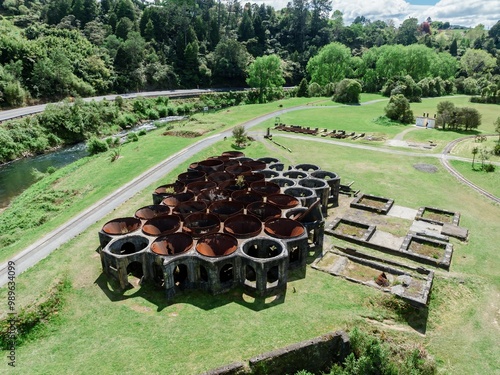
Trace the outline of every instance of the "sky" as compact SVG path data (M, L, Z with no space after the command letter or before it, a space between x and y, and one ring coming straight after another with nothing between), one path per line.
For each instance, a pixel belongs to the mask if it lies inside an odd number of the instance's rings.
M380 0L332 0L332 6L333 10L340 10L343 14L344 24L349 25L358 16L364 16L372 21L379 20L387 21L392 19L397 27L406 19L410 17L417 18L419 22L423 22L427 17L444 22L448 21L453 25L459 25L469 27L474 27L480 24L484 25L486 29L491 28L496 22L500 20L500 0ZM282 9L290 0L250 0L250 2L259 4L264 3L272 6L276 9Z

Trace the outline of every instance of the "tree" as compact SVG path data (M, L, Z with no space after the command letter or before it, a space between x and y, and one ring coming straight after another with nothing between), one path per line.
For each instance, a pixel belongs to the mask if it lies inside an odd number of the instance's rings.
M243 125L239 125L235 127L232 132L235 143L238 147L240 147L244 144L247 139L247 135L245 129Z
M409 45L413 44L417 42L418 26L418 20L415 18L409 18L404 21L401 25L398 31L396 38L397 43L405 45Z
M461 116L463 120L463 125L465 126L465 130L468 131L469 130L478 128L481 123L481 115L477 109L468 107L465 107L461 108Z
M244 45L234 39L226 38L220 41L217 45L214 52L210 55L211 65L213 70L213 74L217 82L234 85L242 85L245 81L246 69L251 57L247 51Z
M322 48L317 55L310 59L306 66L307 71L311 77L311 82L315 82L323 86L331 82L338 82L348 76L351 62L351 53L349 48L338 42L334 42Z
M455 110L455 106L452 102L448 101L442 101L444 102L439 102L437 106L437 117L436 119L437 125L441 126L444 130L446 128L446 124L448 124L452 121L454 114Z
M359 99L362 89L361 85L358 81L351 79L343 79L340 83L336 85L335 92L332 99L333 101L342 103L357 104L359 103Z
M251 87L258 88L259 92L259 99L261 103L265 101L266 97L265 96L269 90L275 87L281 87L285 82L281 65L281 59L276 55L271 55L267 56L259 57L249 66L247 73L248 73L248 77L246 81Z
M408 100L401 94L396 94L398 95L391 96L388 104L385 109L386 116L393 120L399 121L406 124L412 123L414 121L414 117L413 113L410 108L410 104Z
M481 75L487 73L496 66L496 59L487 52L482 50L471 49L467 49L463 56L461 57L460 62L461 67L467 74L470 77Z
M472 169L474 169L475 158L479 151L479 148L478 147L474 147L472 150L473 159L472 162Z
M497 117L497 118L494 124L495 126L495 132L498 133L499 137L498 141L497 142L499 145L500 143L500 117Z
M306 78L303 78L300 83L298 87L296 96L299 97L308 97L308 84Z

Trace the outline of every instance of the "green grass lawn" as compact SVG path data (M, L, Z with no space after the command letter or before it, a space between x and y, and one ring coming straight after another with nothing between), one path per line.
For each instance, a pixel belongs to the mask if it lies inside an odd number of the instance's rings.
M469 229L470 237L466 244L455 240L451 271L437 270L429 308L420 313L418 320L402 318L387 306L388 296L373 289L354 284L308 268L305 279L291 279L285 298L266 304L253 301L238 290L218 296L211 296L202 292L184 292L167 304L162 292L146 286L119 293L116 283L102 274L99 256L95 251L99 244L97 232L105 222L113 218L132 215L138 208L151 203L151 192L156 186L170 182L191 163L231 149L231 140L222 141L207 149L137 195L17 278L17 307L31 303L59 279L66 276L73 283L64 306L57 314L58 318L39 332L38 338L17 348L18 364L13 374L110 373L195 374L334 330L359 327L401 344L402 348L423 347L434 357L440 373L463 374L492 374L500 368L500 331L498 325L500 306L500 259L496 245L500 240L498 228L499 207L461 184L444 170L436 158L402 156L317 143L313 140L299 141L274 135L273 139L290 147L291 153L267 141L253 142L243 150L248 157L274 156L286 164L312 163L339 174L344 182L354 181L353 188L363 192L395 199L395 204L415 208L433 206L461 213L461 225ZM116 167L116 179L136 176L140 158L132 162L140 150L156 147L160 150L165 138L154 132L123 148L121 158L113 165L103 156L92 158L70 173L61 173L56 184L60 188L82 191L87 184L97 186L116 183L107 177ZM420 172L412 166L417 163L433 164L439 170L435 173ZM0 301L7 301L6 288L1 288ZM369 110L365 115L366 125L373 116ZM315 110L309 110L310 116L320 119ZM61 214L53 221L65 222ZM327 220L335 218L334 208ZM84 202L74 202L75 206L85 206ZM426 332L424 337L415 329ZM275 103L268 111L278 108Z
M449 160L450 164L461 174L475 184L498 197L500 197L500 166L496 166L495 172L487 172L480 170L481 162L476 160L474 169L472 169L472 164L469 162L458 161L454 160Z
M451 154L453 155L470 158L472 159L473 156L472 153L473 148L484 149L490 151L492 151L497 144L498 140L498 136L491 136L486 138L488 140L481 142L476 142L474 138L465 140L457 144L453 149ZM494 162L500 162L500 157L490 153L489 156L489 161ZM476 160L480 161L479 152L476 156Z

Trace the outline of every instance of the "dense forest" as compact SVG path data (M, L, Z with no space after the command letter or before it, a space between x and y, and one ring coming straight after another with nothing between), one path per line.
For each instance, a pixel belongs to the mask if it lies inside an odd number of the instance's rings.
M398 27L386 22L359 17L350 25L345 25L340 11L332 11L331 0L294 0L280 11L268 6L235 1L195 0L171 0L154 3L125 0L2 0L0 26L0 100L3 107L16 107L35 100L47 101L71 96L82 97L113 92L124 93L144 90L180 88L246 86L247 68L256 57L275 54L280 58L286 85L298 85L302 78L323 87L346 78L357 79L365 92L379 92L389 79L413 81L423 89L422 96L436 96L454 91L496 98L500 87L500 21L488 31L481 25L471 29L457 29L444 22L428 20L419 24L416 18L409 18Z
M457 93L476 95L475 100L487 103L500 103L500 21L487 31L482 24L472 28L459 27L428 18L420 24L416 18L409 18L397 27L393 23L357 17L351 25L344 24L342 13L332 9L331 0L292 0L285 9L276 10L269 6L226 0L158 0L154 3L124 0L2 0L0 11L0 107L9 108L72 97L88 97L98 94L123 93L162 89L254 86L259 89L257 95L251 93L224 95L204 99L223 106L243 102L260 102L277 98L280 86L298 86L294 93L304 96L333 96L336 101L348 100L349 91L380 92L387 96L401 94L410 101L418 101L422 98ZM39 116L0 125L0 162L108 133L114 127L122 127L142 118L154 119L166 113L185 113L185 107L178 108L161 101L145 106L141 101L124 114L120 105L89 103L51 107ZM276 90L262 90L266 86L277 86Z

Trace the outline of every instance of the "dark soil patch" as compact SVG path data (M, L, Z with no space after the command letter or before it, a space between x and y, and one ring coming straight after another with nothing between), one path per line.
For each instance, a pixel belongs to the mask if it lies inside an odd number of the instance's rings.
M429 242L418 242L413 239L410 243L409 249L413 252L418 254L436 259L440 259L443 255L444 251L443 247L437 244L433 244Z

